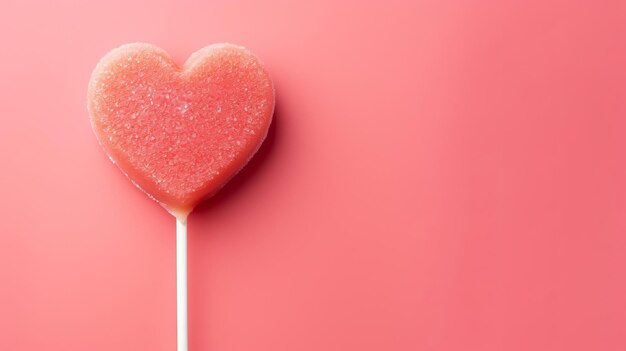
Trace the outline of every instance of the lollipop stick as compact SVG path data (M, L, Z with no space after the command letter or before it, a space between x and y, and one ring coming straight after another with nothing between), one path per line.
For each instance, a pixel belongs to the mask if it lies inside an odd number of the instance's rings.
M187 306L187 223L177 219L176 230L176 267L177 289L177 351L188 351Z

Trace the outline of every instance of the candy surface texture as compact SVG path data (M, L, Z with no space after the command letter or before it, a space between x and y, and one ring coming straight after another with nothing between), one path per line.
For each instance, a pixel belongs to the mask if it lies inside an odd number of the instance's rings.
M93 129L100 143L113 162L140 188L179 218L185 218L198 203L214 194L247 163L260 146L267 134L274 110L274 89L269 75L257 58L244 48L230 44L214 44L195 52L181 68L164 50L149 44L128 44L111 51L100 61L92 74L88 89L88 108Z

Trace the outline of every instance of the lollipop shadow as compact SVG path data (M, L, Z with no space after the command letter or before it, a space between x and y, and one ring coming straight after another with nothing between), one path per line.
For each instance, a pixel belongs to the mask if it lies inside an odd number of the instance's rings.
M277 126L280 119L280 112L278 104L276 104L272 122L268 130L268 133L262 145L246 166L236 175L214 196L200 204L193 212L192 217L204 217L215 210L221 208L238 192L242 189L253 184L252 178L257 175L267 161L274 147L278 127Z

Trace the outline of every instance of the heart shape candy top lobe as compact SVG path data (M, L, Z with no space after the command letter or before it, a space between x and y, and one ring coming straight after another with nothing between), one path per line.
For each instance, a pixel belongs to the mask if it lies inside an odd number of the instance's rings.
M258 149L266 136L274 110L274 93L272 81L258 59L245 48L229 44L211 45L192 54L183 66L179 67L164 50L149 44L127 44L108 53L99 63L92 74L88 90L88 109L95 134L112 161L140 188L180 219L185 219L197 204L215 193L244 166Z

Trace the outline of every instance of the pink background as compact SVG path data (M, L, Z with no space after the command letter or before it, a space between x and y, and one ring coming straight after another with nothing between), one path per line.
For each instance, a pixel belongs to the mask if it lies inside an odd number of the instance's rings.
M0 350L175 350L174 218L133 187L103 154L90 129L85 106L86 82L99 57L124 42L145 41L164 47L181 63L190 53L212 42L229 41L250 47L267 64L277 87L277 114L269 140L247 170L190 217L190 350L414 351L423 350L626 350L626 57L626 4L622 1L481 0L291 1L220 0L211 2L79 1L3 1L0 6L0 159L2 163L0 243Z

